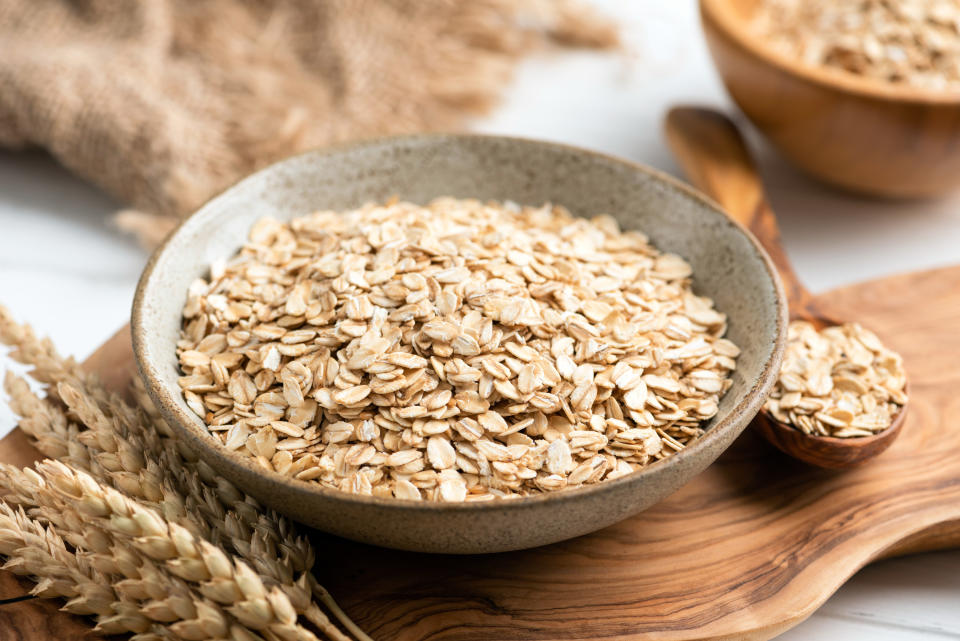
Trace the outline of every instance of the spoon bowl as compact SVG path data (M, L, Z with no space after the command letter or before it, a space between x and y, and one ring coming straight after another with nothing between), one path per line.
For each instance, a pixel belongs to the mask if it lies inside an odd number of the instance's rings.
M752 231L773 260L788 296L790 319L810 322L817 330L843 324L843 320L835 318L821 309L815 298L802 284L789 261L781 242L776 218L766 199L755 164L737 127L728 117L714 110L695 107L677 107L670 110L665 121L666 136L673 151L692 183L717 201L730 216ZM844 438L828 437L810 434L778 420L765 410L761 410L753 425L771 443L786 454L815 466L833 469L854 467L880 454L890 446L899 434L905 421L907 405L904 405L886 429L867 437Z
M811 435L775 419L765 410L761 410L753 422L754 428L768 441L787 455L815 466L831 469L844 469L858 466L880 454L893 444L905 422L907 412L905 405L895 417L891 425L882 431L868 437L844 438Z

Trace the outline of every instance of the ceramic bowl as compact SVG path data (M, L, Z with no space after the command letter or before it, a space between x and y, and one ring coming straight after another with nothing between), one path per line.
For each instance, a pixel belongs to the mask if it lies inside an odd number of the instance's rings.
M787 158L804 171L830 184L869 195L903 198L929 197L944 194L960 186L960 92L927 90L862 78L839 70L805 65L774 50L750 30L750 22L761 0L700 0L701 16L709 48L726 88L745 114Z
M570 147L526 140L484 136L426 135L378 140L296 156L255 173L208 202L184 222L153 255L140 280L133 308L132 329L136 361L150 395L178 435L218 472L264 504L315 528L351 539L387 547L437 553L485 553L533 547L585 534L634 515L670 494L716 459L756 414L774 382L783 349L787 305L768 257L749 233L728 218L716 205L673 179L639 165ZM561 203L578 215L613 214L625 228L642 228L659 248L681 254L694 266L694 291L712 298L729 317L729 337L743 349L731 386L703 437L682 452L632 475L584 488L516 500L453 504L405 501L347 494L269 472L214 440L184 402L177 384L179 372L175 351L187 289L193 279L206 275L210 262L236 253L253 222L266 215L286 219L320 209L340 210L396 196L420 204L442 195L516 201L523 204Z

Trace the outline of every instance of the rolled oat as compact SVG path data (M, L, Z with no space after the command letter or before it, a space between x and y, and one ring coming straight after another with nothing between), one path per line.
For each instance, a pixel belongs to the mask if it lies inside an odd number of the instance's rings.
M854 323L828 327L820 331L806 321L795 321L790 324L786 350L778 381L764 408L775 418L809 434L843 438L870 436L889 427L906 402L906 377L901 356L885 347L873 333Z
M753 27L753 31L782 53L811 65L824 66L879 80L937 90L960 88L960 1L949 0L763 0L759 5Z
M740 350L725 338L726 317L691 290L689 265L679 256L658 252L641 232L621 231L612 217L579 218L556 206L531 207L444 198L423 207L397 201L342 213L324 211L283 223L267 218L256 223L240 253L211 267L210 279L196 281L190 288L178 350L185 400L226 447L252 456L266 469L348 492L416 500L475 501L543 493L619 477L675 453L703 432L701 424L715 415Z

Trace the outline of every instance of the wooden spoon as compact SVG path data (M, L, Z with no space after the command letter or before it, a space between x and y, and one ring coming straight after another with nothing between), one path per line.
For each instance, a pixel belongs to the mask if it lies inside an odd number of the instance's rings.
M692 107L676 107L668 113L665 124L667 140L680 164L693 184L717 201L731 218L748 228L756 237L770 256L778 271L787 293L791 320L806 320L819 329L844 322L821 312L813 295L800 282L782 246L776 218L765 197L760 177L744 141L735 124L723 114L711 109ZM904 406L887 429L868 437L840 438L811 435L777 420L764 410L753 423L768 441L787 454L816 466L839 469L855 466L881 453L891 445L905 422L906 410Z

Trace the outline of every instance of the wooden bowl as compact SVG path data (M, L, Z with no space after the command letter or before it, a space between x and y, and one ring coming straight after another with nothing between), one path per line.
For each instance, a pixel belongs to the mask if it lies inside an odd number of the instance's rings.
M446 553L496 552L537 546L585 534L631 516L664 498L710 464L739 434L759 410L775 380L781 360L786 326L786 303L772 264L755 239L704 197L666 176L634 164L567 146L498 137L431 135L387 139L301 155L264 169L217 196L188 218L152 257L138 285L131 321L135 356L147 390L168 422L184 441L223 476L268 506L319 529L362 542L409 550ZM658 247L681 254L694 266L694 290L712 298L729 319L729 336L742 350L732 383L705 435L680 453L622 478L578 489L522 499L459 504L404 501L344 493L263 470L249 458L222 447L185 403L177 383L179 373L175 347L189 283L207 273L211 261L233 255L244 241L253 222L268 215L284 220L320 209L340 210L395 196L421 203L442 195L516 201L525 204L562 203L577 215L613 214L625 228L642 228Z
M774 50L750 30L752 16L762 0L700 0L701 14L709 49L729 93L752 122L798 167L830 184L870 195L907 198L937 196L960 186L960 92L926 90L865 79L841 71L805 65Z

